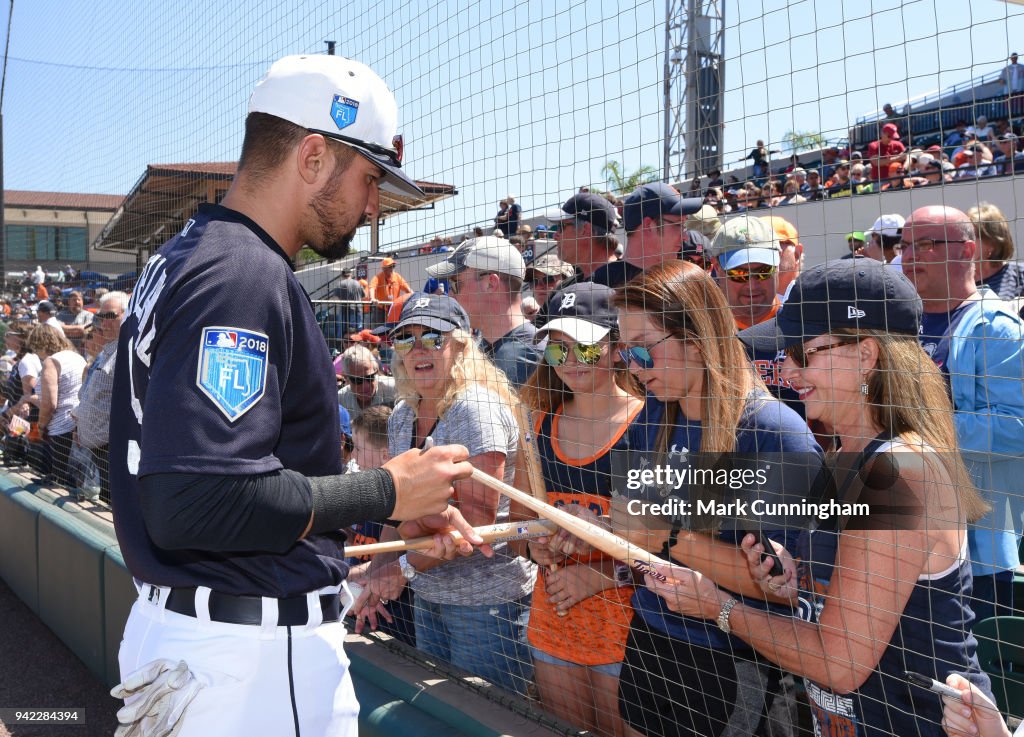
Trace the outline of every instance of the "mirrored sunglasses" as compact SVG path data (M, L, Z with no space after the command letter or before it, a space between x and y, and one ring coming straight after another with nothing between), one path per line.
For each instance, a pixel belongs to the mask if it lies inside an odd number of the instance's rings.
M434 332L422 333L418 340L421 346L426 350L435 350L439 351L443 348L446 338L445 334ZM403 334L393 339L392 344L395 351L400 354L405 354L412 350L417 343L417 339L414 335Z
M577 343L572 346L572 351L580 364L589 365L594 365L599 362L603 353L603 344L587 344ZM551 366L556 367L564 365L568 358L569 349L564 344L549 342L544 351L545 361Z

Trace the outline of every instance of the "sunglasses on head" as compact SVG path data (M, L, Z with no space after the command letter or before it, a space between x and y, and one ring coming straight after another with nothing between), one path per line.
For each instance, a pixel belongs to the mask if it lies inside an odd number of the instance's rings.
M589 344L575 343L572 347L572 351L580 364L587 365L594 365L599 362L603 353L603 344ZM550 366L557 367L564 365L568 358L569 350L564 344L549 342L544 351L544 359Z
M751 271L744 269L728 269L725 274L729 280L738 283L747 283L752 280L761 281L765 281L771 278L776 274L776 267L766 267L764 268Z
M392 344L395 351L400 354L405 354L412 350L418 340L420 345L426 350L434 350L438 351L443 348L446 338L444 334L436 332L425 332L418 339L413 335L403 334L393 339Z
M620 357L627 367L632 363L636 363L639 368L644 369L651 369L654 365L654 359L649 351L674 336L670 334L648 346L629 346L622 348L618 351Z
M366 376L355 376L347 375L343 377L349 384L358 385L375 381L377 377L377 372Z
M787 357L792 360L801 368L807 368L809 356L816 353L828 351L841 346L854 344L860 341L856 338L847 338L838 340L832 343L807 349L805 349L803 343L798 343L788 347L784 351Z

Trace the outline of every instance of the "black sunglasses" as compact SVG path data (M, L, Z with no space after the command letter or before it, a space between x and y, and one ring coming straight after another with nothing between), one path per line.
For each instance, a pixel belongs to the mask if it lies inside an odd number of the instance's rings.
M808 368L808 357L816 353L828 351L842 346L854 344L859 342L859 338L851 338L849 339L844 339L825 345L811 348L805 350L802 342L788 347L784 351L787 357L794 361L801 368Z
M308 132L317 133L329 138L363 149L371 153L388 158L393 166L400 166L404 153L404 142L401 134L393 137L391 148L386 147L359 139L328 131L309 128Z
M94 315L94 320L108 320L117 319L121 316L118 313L111 311L107 312L99 312Z
M345 375L344 378L347 382L353 385L362 385L362 384L375 381L377 377L377 372L363 377L357 376Z

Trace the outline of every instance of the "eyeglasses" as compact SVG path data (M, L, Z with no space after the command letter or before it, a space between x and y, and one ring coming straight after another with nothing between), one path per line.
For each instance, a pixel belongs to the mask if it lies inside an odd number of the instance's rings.
M120 314L116 312L111 311L109 312L99 312L94 315L94 320L111 320L120 318Z
M921 239L913 242L901 241L899 245L902 251L906 252L910 249L914 249L915 253L930 253L934 251L938 243L963 243L967 241L963 240L929 239Z
M807 368L809 356L821 352L828 351L841 346L853 344L860 341L857 339L844 339L833 343L804 350L804 344L800 343L787 347L785 351L786 356L792 360L801 368Z
M350 384L355 385L361 385L365 383L370 383L376 380L377 376L377 372L366 376L354 376L348 375L344 376L345 380Z
M599 362L603 354L603 343L589 344L575 343L572 347L572 352L580 364L591 366ZM551 367L558 367L564 365L568 359L569 350L563 343L549 342L544 351L544 359Z
M435 332L425 332L418 339L414 336L405 334L394 338L392 342L393 348L398 354L405 354L411 351L418 341L421 347L426 350L431 350L440 351L444 346L447 336L443 334Z
M761 281L765 281L771 278L776 274L776 267L767 267L766 269L762 269L751 271L739 269L728 269L726 272L727 278L731 281L737 283L747 283L752 280Z
M449 278L448 282L451 294L458 294L462 288L460 284L464 277L464 273L457 276L460 278ZM483 278L496 273L497 272L478 272L474 278L478 281Z
M655 347L675 336L671 333L661 339L648 346L631 346L623 348L618 351L619 355L627 367L633 362L637 364L641 369L651 369L654 365L654 360L650 352Z

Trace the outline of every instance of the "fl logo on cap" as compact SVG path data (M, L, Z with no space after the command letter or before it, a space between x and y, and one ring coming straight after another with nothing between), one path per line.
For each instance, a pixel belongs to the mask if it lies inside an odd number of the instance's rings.
M355 123L358 111L359 101L339 95L334 95L331 110L331 116L339 129L343 129Z

